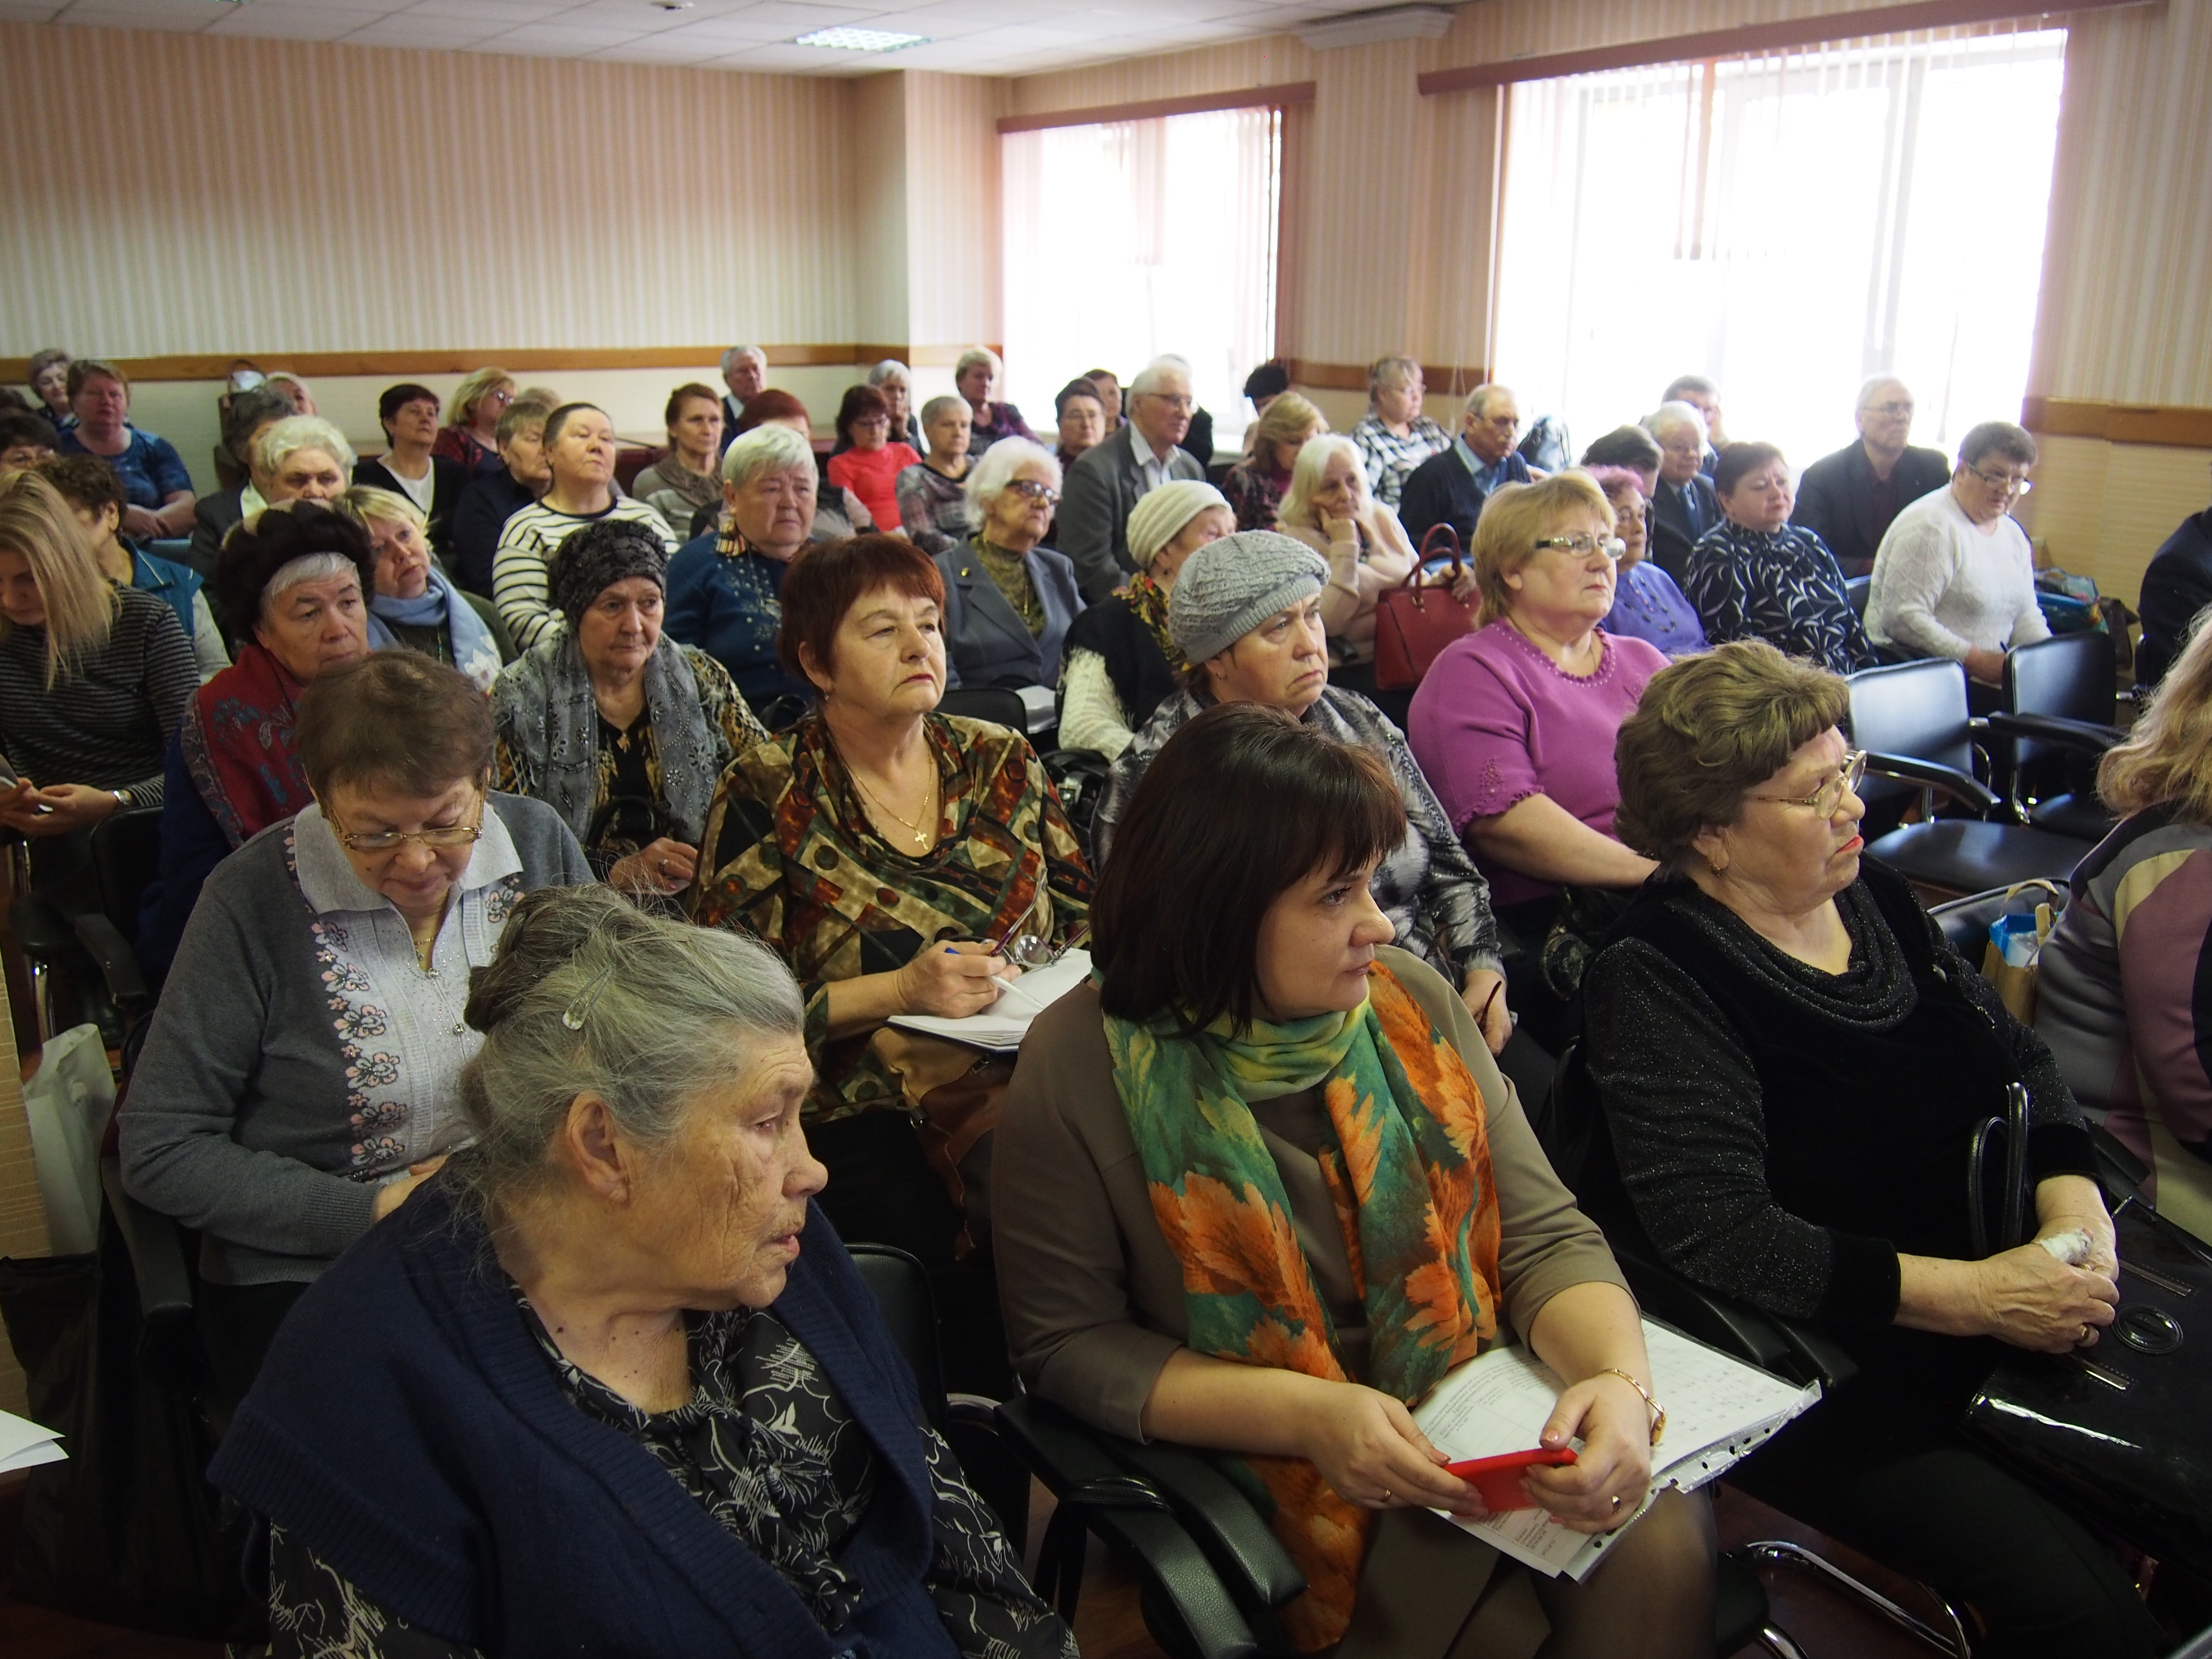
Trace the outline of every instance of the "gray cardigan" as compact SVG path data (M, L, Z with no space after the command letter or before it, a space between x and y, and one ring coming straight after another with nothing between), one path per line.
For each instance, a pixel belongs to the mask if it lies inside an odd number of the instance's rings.
M349 1074L339 1022L385 1010L343 1001L348 990L374 992L371 985L332 983L329 945L294 872L290 819L266 828L219 865L206 883L185 933L119 1117L124 1184L141 1201L201 1231L201 1270L211 1282L236 1285L311 1280L370 1225L378 1180L396 1172L359 1153L383 1126L361 1123L348 1098L374 1086L374 1079ZM553 809L536 800L496 793L489 796L520 872L488 893L479 931L495 938L516 892L592 880L582 851ZM398 1048L408 1030L404 1018L358 1027L362 1073L382 1059L374 1039ZM487 953L489 939L471 938L465 962L448 961L463 930L450 927L440 940L440 969L465 969ZM401 1158L430 1155L400 1140Z

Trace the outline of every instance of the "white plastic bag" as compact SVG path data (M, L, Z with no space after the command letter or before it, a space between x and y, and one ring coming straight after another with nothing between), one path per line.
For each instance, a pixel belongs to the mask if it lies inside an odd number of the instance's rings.
M116 1088L97 1025L86 1024L57 1035L46 1044L39 1067L24 1088L24 1096L36 1178L46 1216L52 1250L57 1255L89 1253L96 1248L100 1207L99 1163L100 1147L116 1100Z

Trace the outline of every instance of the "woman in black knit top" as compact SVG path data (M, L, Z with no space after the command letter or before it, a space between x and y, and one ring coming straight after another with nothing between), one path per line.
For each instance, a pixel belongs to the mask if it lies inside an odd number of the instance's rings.
M1965 1437L1957 1425L1967 1398L2009 1346L2051 1353L2091 1345L2113 1316L2117 1258L2086 1127L2048 1050L1942 937L1903 878L1861 858L1859 761L1838 730L1848 694L1837 676L1751 641L1685 659L1656 675L1618 739L1620 838L1662 866L1586 979L1588 1049L1634 1218L1661 1256L1692 1279L1778 1314L1818 1322L1850 1349L1863 1373L1771 1442L1730 1479L1978 1612L1993 1654L2151 1655L2159 1632L2109 1553L2079 1523ZM2038 1243L1970 1261L1966 1179L1972 1135L2015 1081L2027 1088L2039 1239L2078 1231L2088 1241L2075 1267Z

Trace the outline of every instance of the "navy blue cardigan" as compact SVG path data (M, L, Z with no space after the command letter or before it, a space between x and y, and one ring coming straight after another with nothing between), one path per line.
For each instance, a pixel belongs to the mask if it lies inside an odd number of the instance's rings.
M740 1655L765 1659L829 1659L842 1654L953 1659L956 1650L922 1583L934 1546L917 1390L849 1256L819 1210L811 1206L800 1254L772 1311L812 1354L867 1435L880 1463L878 1497L839 1560L866 1588L853 1624L832 1638L775 1571L732 1535L633 1439L570 1404L506 1286L481 1227L458 1215L442 1183L432 1181L339 1259L291 1312L210 1470L214 1483L295 1537L364 1594L420 1630L491 1655Z

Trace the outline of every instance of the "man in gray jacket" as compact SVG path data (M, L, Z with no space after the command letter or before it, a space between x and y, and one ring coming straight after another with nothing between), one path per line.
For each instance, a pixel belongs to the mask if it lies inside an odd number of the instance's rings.
M1202 480L1205 471L1194 458L1178 447L1188 429L1195 404L1188 364L1178 356L1156 358L1129 385L1127 401L1127 421L1112 436L1084 453L1068 471L1059 517L1060 551L1073 562L1085 600L1093 605L1105 599L1134 570L1125 539L1128 514L1146 494L1174 479Z

